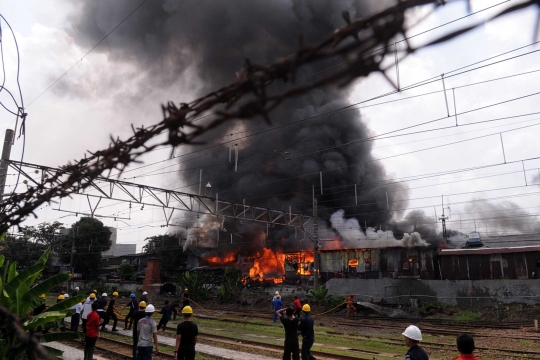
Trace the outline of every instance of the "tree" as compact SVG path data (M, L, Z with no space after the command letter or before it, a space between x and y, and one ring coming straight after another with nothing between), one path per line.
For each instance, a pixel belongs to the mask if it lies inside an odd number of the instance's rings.
M57 236L58 230L63 227L62 223L56 221L52 223L44 223L40 224L36 227L30 226L22 226L20 232L20 236L6 235L3 241L3 253L8 261L17 263L17 269L23 269L33 264L38 260L48 247L53 247L58 252L62 252L62 245L60 240ZM50 258L47 262L45 272L50 272L52 269L52 262Z
M83 300L85 296L74 297L56 304L50 307L40 314L35 316L29 316L32 310L42 304L44 300L40 299L40 295L50 291L55 287L69 279L72 274L60 274L49 278L39 284L35 283L43 270L52 249L48 248L35 264L29 266L19 274L16 270L17 266L15 262L6 262L4 256L0 254L0 274L4 280L0 285L0 360L19 360L25 355L30 360L34 360L36 350L42 358L53 358L49 355L58 355L58 351L48 347L48 354L41 344L53 341L62 341L79 338L79 334L71 332L44 334L38 338L34 335L38 328L51 326L55 322L73 313L69 308Z
M111 246L111 239L110 241L111 232L102 222L94 218L84 217L72 225L67 238L75 242L74 263L75 272L79 272L84 274L86 279L88 279L91 271L99 268L101 262L102 252L107 251ZM60 258L63 263L69 264L71 256L71 241L67 247L70 251L62 254Z
M123 279L129 278L134 274L135 270L132 265L128 264L122 264L117 267L117 271L118 273L122 278Z
M187 257L179 243L179 237L166 234L164 235L159 235L146 238L147 243L143 248L144 252L152 257L159 258L161 261L161 269L164 271L175 271L180 267L185 265Z

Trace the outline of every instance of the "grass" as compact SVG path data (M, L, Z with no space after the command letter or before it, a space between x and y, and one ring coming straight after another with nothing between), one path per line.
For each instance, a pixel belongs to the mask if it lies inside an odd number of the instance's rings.
M483 318L482 317L479 313L475 312L465 311L460 313L453 316L452 315L452 320L461 321L475 321L480 320Z

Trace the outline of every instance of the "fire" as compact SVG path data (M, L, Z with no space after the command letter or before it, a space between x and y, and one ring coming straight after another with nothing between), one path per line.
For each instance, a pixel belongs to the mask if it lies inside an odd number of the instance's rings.
M233 254L232 254L222 257L216 257L218 256L204 258L204 261L212 265L223 265L231 263L236 262L236 256Z
M282 277L285 272L284 269L284 265L285 255L279 251L274 252L270 249L266 248L251 258L254 260L253 265L249 271L249 277L253 280L261 281L273 279L274 283L282 283L283 281Z
M313 253L307 253L303 251L296 253L291 253L287 254L286 258L286 262L288 270L287 271L291 270L296 271L296 274L302 276L308 276L313 274L313 266L314 258Z

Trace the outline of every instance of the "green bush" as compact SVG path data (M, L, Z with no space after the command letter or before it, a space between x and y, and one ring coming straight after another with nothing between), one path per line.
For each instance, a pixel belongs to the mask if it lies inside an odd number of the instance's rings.
M242 290L244 286L242 282L242 275L239 269L231 267L226 268L226 269L219 288L218 291L218 298L221 303L228 303L233 302L238 299Z
M49 247L34 265L28 266L23 272L16 273L17 262L6 262L4 256L0 255L0 298L0 310L5 313L0 318L0 360L20 360L25 354L28 359L33 360L35 356L32 344L66 340L80 338L79 334L71 332L45 334L37 338L35 332L42 328L52 327L54 323L73 313L69 308L85 299L85 296L73 297L53 305L37 316L30 316L31 311L45 302L40 296L70 279L71 274L60 274L49 278L37 284L36 281L44 269L51 250ZM59 355L58 351L54 349L45 347L51 355Z

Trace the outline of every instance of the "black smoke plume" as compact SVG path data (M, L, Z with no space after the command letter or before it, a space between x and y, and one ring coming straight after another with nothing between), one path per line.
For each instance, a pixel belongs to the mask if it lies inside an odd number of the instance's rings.
M260 63L269 63L297 49L300 36L305 44L314 41L344 25L343 12L348 12L352 18L366 16L389 5L391 1L309 1L305 0L269 1L164 1L148 1L95 50L107 54L111 61L139 68L141 88L160 87L165 90L171 89L179 82L190 82L194 92L190 94L167 93L163 100L188 101L234 81L234 74L247 59ZM212 195L219 192L219 198L279 209L312 215L312 185L319 205L318 215L327 225L325 232L336 235L348 229L331 229L330 218L337 210L344 209L346 218L356 218L362 230L388 224L403 214L387 211L387 195L390 202L407 198L406 187L400 184L386 185L387 175L382 164L374 160L371 154L372 142L357 143L310 154L315 149L330 147L369 137L371 133L357 110L320 117L244 140L238 138L256 129L268 129L260 119L241 121L208 134L209 145L229 140L229 134L243 132L233 137L233 144L238 144L238 173L234 173L234 162L229 164L229 148L225 146L204 152L205 156L189 163L189 167L203 167L203 187L210 180ZM71 18L71 32L80 44L89 47L103 37L135 4L131 1L104 1L88 0L79 3ZM233 239L233 248L249 252L264 246L280 247L286 250L313 247L313 243L298 230L280 227L270 228L268 239L264 240L265 226L244 221L240 223L227 220L223 225L227 231L221 238L228 238L231 233L240 234ZM321 89L286 102L271 116L274 126L285 124L349 105L347 90ZM221 224L205 216L207 228L198 235L197 245L213 247L217 244L216 233ZM198 192L199 170L195 169L180 174L187 191ZM321 67L312 67L304 71L298 78L314 74L335 63L328 63ZM319 171L323 171L323 195L320 188ZM230 243L220 240L224 250L231 250ZM358 206L354 203L354 183L358 192ZM201 149L185 147L182 152ZM406 207L406 201L401 201L400 208Z

